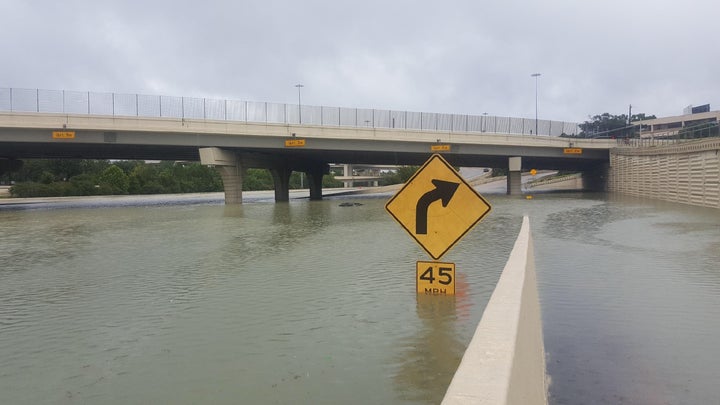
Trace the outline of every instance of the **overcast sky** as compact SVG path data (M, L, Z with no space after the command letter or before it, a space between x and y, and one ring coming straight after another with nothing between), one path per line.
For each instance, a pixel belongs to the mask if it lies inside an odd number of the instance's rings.
M0 87L31 88L170 95L297 103L297 84L302 82L302 104L468 114L535 118L535 79L530 75L538 71L539 118L581 122L598 113L624 114L632 103L634 112L664 116L681 114L684 106L710 103L713 110L720 110L720 2L716 0L574 0L430 1L356 0L124 1L0 0Z

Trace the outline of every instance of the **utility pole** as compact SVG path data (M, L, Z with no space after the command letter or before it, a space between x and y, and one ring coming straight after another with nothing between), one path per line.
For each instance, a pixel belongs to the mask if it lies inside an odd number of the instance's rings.
M296 87L298 90L298 112L299 124L302 124L301 113L301 88L305 86L302 84L297 84L293 87Z
M538 77L541 76L541 73L534 73L530 76L535 78L535 85L536 83L535 90L535 136L538 136L538 83Z

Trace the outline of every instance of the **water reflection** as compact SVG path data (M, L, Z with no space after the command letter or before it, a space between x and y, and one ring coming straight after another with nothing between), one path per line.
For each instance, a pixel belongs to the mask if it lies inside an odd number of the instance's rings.
M458 365L464 351L464 345L458 338L455 328L456 317L456 296L437 296L418 294L416 309L417 315L422 324L417 333L401 341L398 361L401 367L394 379L399 398L414 403L436 404L441 402L444 392L437 387L448 387L453 375L447 370L455 370Z
M291 204L287 202L281 202L273 205L272 211L272 223L275 225L288 225L292 223L292 217Z
M223 217L234 218L240 218L244 217L245 213L244 209L245 205L241 204L227 204L223 206Z

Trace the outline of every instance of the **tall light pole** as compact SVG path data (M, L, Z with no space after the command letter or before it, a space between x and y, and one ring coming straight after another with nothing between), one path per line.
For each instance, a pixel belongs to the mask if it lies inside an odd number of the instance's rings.
M533 73L530 77L534 77L536 82L535 95L535 136L539 135L538 132L538 77L541 76L541 73Z
M301 115L301 88L305 86L302 84L296 84L295 87L298 88L298 108L299 124L302 124Z

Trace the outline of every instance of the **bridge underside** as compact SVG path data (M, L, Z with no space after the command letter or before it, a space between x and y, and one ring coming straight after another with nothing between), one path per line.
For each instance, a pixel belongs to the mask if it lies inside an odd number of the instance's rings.
M196 161L200 161L199 146L149 145L95 144L63 143L31 143L13 142L3 144L0 150L0 158L15 159L106 159ZM423 151L389 151L367 150L341 151L333 149L294 149L234 148L222 147L222 149L240 153L296 160L305 160L315 162L384 165L422 165L431 154L428 147ZM610 155L606 150L595 159L557 156L533 156L518 154L511 151L493 151L490 147L485 150L472 153L451 152L443 153L443 157L454 166L463 167L485 167L508 168L508 157L522 156L522 170L537 169L572 170L580 171L589 170L609 160L602 155Z
M326 135L299 137L272 135L246 135L188 132L160 132L129 130L117 131L86 129L73 130L73 139L53 139L48 128L0 128L0 159L107 159L201 161L199 149L216 148L237 157L240 165L231 164L234 170L222 170L224 180L235 183L233 187L242 189L242 171L249 168L269 168L276 183L276 201L287 201L289 177L293 171L306 172L311 180L310 189L312 198L320 198L322 173L327 173L328 164L419 165L424 163L432 153L432 145L445 144L451 149L442 153L447 161L457 167L479 167L510 168L509 158L519 157L519 170L540 169L569 170L586 172L595 170L610 160L608 148L585 148L581 154L564 154L563 147L568 147L569 141L544 137L520 137L462 136L450 134L422 135L399 132L387 132L374 138L365 133L352 133L352 138L340 131L336 138ZM303 139L302 147L287 147L285 142L290 139ZM434 137L457 137L457 142L445 141ZM263 126L253 129L259 131L268 129ZM239 200L236 196L227 201Z

